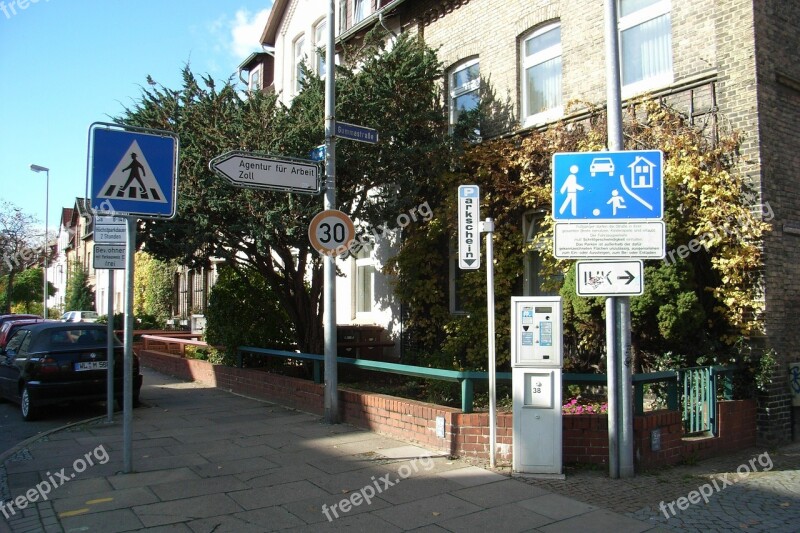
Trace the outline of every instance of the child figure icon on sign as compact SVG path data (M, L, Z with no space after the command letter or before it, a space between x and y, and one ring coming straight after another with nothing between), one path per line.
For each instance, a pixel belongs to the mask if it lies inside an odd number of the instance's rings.
M624 209L627 207L624 204L625 200L621 195L620 197L618 190L612 190L612 197L608 200L607 204L612 204L612 210L613 216L616 216L618 209Z

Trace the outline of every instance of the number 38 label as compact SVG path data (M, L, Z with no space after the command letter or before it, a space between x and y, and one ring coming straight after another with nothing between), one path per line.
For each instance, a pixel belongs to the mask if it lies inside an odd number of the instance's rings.
M323 255L340 255L347 251L353 242L355 234L354 224L347 214L337 210L327 210L319 213L312 219L309 228L309 239L313 248Z

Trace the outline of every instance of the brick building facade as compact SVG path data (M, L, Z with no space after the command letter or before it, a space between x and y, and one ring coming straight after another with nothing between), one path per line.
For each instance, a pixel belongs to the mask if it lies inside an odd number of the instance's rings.
M772 231L765 237L763 282L765 335L763 345L778 355L770 391L758 399L759 437L764 443L783 442L791 439L791 404L787 364L799 360L800 331L791 312L800 302L800 180L794 179L800 166L800 38L800 4L775 0L702 0L683 2L667 0L618 0L623 101L647 91L679 107L695 123L713 135L720 125L744 132L739 169L753 186L756 203L764 203L772 217ZM581 106L602 104L606 97L604 18L603 0L505 0L397 0L390 2L343 0L337 4L337 13L348 13L338 29L340 39L355 38L361 28L380 23L394 32L417 32L431 48L437 49L446 73L442 89L453 119L488 95L495 100L496 119L482 125L481 135L486 138L516 130L543 128L557 119L580 117ZM289 62L289 50L281 50L277 29L288 27L297 1L276 2L265 32L275 49L276 66ZM352 13L366 5L368 13L354 24ZM290 93L276 74L274 90ZM321 11L316 15L322 18L326 5L305 1ZM717 125L716 115L725 122Z

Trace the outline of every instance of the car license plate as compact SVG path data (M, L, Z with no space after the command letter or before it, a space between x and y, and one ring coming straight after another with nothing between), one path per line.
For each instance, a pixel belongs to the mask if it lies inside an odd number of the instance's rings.
M103 370L107 369L108 361L90 361L88 362L81 362L75 363L75 371L98 370Z

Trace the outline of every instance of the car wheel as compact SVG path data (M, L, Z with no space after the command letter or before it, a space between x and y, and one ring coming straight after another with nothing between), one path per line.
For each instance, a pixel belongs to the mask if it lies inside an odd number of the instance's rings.
M31 399L29 391L26 384L23 388L21 396L20 405L23 419L27 421L31 421L36 419L38 415L38 410Z

